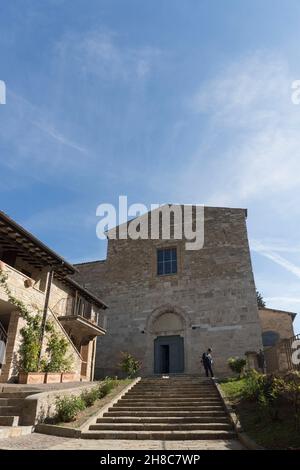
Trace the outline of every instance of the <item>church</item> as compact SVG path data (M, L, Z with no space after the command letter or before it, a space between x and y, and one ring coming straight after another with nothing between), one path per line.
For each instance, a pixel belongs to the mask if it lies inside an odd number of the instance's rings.
M215 373L220 376L229 374L227 359L233 356L243 356L247 352L259 351L262 347L262 332L260 322L246 226L247 210L239 208L204 207L204 243L202 249L187 251L184 237L179 239L171 235L168 240L161 236L156 239L125 239L108 235L107 259L75 265L78 271L76 278L87 289L104 299L109 306L105 327L107 332L97 343L95 378L121 374L119 365L122 352L128 352L142 363L141 375L178 373L195 374L202 370L201 357L205 350L212 348ZM151 212L146 216L151 219Z

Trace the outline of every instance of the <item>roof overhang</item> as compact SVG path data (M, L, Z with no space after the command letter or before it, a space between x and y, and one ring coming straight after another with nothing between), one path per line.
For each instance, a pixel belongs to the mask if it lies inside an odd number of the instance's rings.
M32 265L39 268L47 266L54 270L59 275L64 276L73 274L78 271L74 266L66 261L66 260L56 253L4 213L5 212L0 211L0 244L7 250L11 250L17 252L17 255L26 260Z

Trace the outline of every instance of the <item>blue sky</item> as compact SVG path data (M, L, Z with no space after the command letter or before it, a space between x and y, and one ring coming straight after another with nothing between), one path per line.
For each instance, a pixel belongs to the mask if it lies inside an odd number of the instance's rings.
M300 311L300 107L291 102L291 83L300 78L299 42L300 1L252 0L153 0L149 1L131 0L3 0L0 4L0 77L7 85L7 105L0 105L0 140L1 208L72 262L105 258L106 245L95 236L97 205L104 202L116 203L120 194L128 195L129 203L146 203L182 202L248 208L248 226L256 284L271 307ZM300 333L300 313L294 329Z

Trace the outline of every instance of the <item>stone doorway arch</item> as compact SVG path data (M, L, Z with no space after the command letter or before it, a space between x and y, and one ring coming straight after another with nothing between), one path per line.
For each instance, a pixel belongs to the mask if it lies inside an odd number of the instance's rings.
M187 355L185 350L186 336L186 332L189 322L185 313L180 309L168 304L160 307L154 310L149 317L147 322L148 342L148 350L151 358L150 373L182 373L186 370L187 360Z

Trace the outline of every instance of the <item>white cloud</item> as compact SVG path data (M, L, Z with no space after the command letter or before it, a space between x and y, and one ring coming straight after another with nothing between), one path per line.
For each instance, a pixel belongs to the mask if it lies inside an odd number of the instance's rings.
M190 184L196 176L204 181L202 187L206 189L207 202L216 205L248 205L253 201L272 199L280 207L286 203L289 195L300 185L300 143L299 138L300 116L300 106L293 105L291 99L291 84L295 78L290 71L288 65L284 59L265 52L258 52L235 63L228 65L214 78L202 84L197 92L188 99L188 107L192 113L192 119L205 119L206 127L203 139L200 132L199 148L187 162L186 172L180 179L185 188L194 187L194 199L200 185ZM203 159L211 161L212 172L209 186L207 186L207 172L203 170ZM296 196L299 201L299 193Z
M296 245L287 244L287 240L279 238L264 238L263 241L254 239L250 239L250 244L251 248L255 251L259 251L261 249L268 251L275 252L293 253L295 254L300 253L300 245L296 244Z
M183 172L175 178L175 192L177 199L186 197L192 200L201 200L207 204L221 206L250 207L248 225L252 240L250 244L252 251L261 256L254 256L254 269L257 286L263 293L274 308L295 310L299 309L300 287L300 249L298 236L299 226L297 220L300 210L300 142L299 138L300 118L300 107L291 103L292 82L300 77L294 75L291 71L290 65L285 58L267 51L260 51L220 68L218 74L200 85L198 89L186 102L188 113L187 119L194 127L199 123L198 143L192 155L185 157L186 166ZM279 266L283 270L273 270L267 259ZM295 323L296 330L300 328L300 318ZM293 283L290 274L295 278Z

